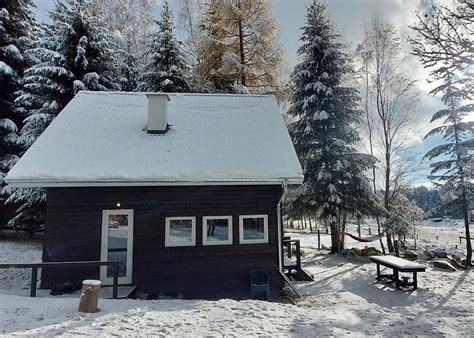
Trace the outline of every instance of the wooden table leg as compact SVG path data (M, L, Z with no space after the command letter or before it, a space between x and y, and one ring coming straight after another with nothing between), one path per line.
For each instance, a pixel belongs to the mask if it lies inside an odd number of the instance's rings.
M397 269L393 269L393 276L394 274L396 288L398 289L400 288L399 271Z
M376 267L377 265L377 276L376 280L379 281L381 280L380 275L380 266L377 262Z
M413 279L414 289L412 290L417 290L417 272L413 272Z

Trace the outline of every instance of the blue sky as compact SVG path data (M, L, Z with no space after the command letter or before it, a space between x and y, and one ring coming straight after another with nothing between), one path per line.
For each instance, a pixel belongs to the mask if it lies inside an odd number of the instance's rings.
M408 25L414 21L416 11L431 0L327 0L326 4L330 15L337 28L344 38L349 48L353 48L362 37L364 21L368 20L373 13L378 13L386 20L393 23L399 29L401 41L404 41L407 34L409 34ZM304 24L306 7L310 4L312 0L271 0L275 17L279 30L282 45L291 66L297 63L297 49L299 45L300 27ZM429 121L432 114L443 107L440 100L426 95L432 87L425 81L427 73L413 56L408 56L406 67L415 78L419 80L418 84L422 100L417 112L416 135L411 141L413 145L411 151L417 154L420 160L425 152L440 142L440 138L433 138L423 142L422 138L431 127ZM49 21L47 13L54 5L54 0L36 0L37 10L37 18L39 22ZM419 172L415 184L428 183L426 170ZM170 4L176 14L178 10L180 1L176 0L169 0ZM158 3L154 15L158 16L160 8L159 0L154 0ZM408 55L409 47L404 42L402 46ZM422 166L420 162L412 164L416 166Z

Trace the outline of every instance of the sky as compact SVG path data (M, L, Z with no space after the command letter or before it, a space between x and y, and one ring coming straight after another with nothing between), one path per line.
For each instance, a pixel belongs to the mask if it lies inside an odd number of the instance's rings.
M423 141L423 136L433 127L429 122L432 114L443 107L439 99L427 95L432 86L426 81L427 73L421 66L414 56L409 55L409 47L405 41L409 31L408 25L415 21L415 13L421 9L423 5L427 4L432 0L325 0L329 15L343 37L348 48L353 49L361 39L365 22L374 14L378 14L387 21L395 25L399 32L403 48L407 56L405 67L416 80L420 91L421 102L417 108L415 122L413 127L416 131L415 136L410 139L412 153L416 154L419 159L415 161L414 166L424 167L427 163L418 162L426 152L440 141L439 137ZM270 0L272 4L274 15L279 31L282 46L286 55L290 66L295 65L298 61L297 50L299 46L300 27L304 24L306 8L312 1L308 0ZM47 11L52 9L54 0L36 0L37 11L36 11L38 22L49 22ZM421 170L414 179L413 184L429 184L427 177L428 170ZM177 17L180 0L169 0L170 5ZM160 9L159 0L151 0L157 3L154 15L158 17ZM437 0L441 1L451 1L449 0Z

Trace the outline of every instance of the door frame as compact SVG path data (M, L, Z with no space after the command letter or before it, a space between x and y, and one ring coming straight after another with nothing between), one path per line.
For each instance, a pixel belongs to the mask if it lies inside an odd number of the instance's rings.
M128 215L128 223L127 246L127 256L126 277L118 277L118 284L132 284L133 262L133 245L134 223L134 209L106 209L102 211L101 244L101 260L106 262L108 254L108 219L110 215ZM110 285L114 282L112 277L107 277L107 266L102 266L100 269L100 279L104 285Z

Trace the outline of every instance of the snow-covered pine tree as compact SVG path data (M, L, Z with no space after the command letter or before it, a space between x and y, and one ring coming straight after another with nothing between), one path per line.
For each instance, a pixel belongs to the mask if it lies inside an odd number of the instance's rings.
M474 111L473 92L472 62L474 58L472 38L473 30L474 5L470 2L460 2L456 3L456 9L444 7L433 7L432 16L429 20L419 15L416 24L411 27L415 35L409 39L413 48L413 54L419 58L424 67L429 69L431 80L439 84L429 93L433 95L441 95L442 100L446 107L433 115L431 122L440 122L443 124L431 130L425 138L437 135L442 135L442 143L429 151L424 157L430 160L439 159L431 164L431 173L430 178L446 192L450 193L452 197L450 202L443 205L442 209L450 212L461 210L463 214L466 237L466 248L467 252L466 265L472 265L472 248L469 221L469 214L472 207L474 195L474 121L469 121L468 116Z
M374 157L356 152L355 146L359 139L358 131L353 127L361 122L362 112L358 108L359 98L356 89L344 87L343 77L347 70L347 57L342 51L343 46L338 35L326 16L325 6L315 0L307 9L307 21L303 28L302 43L298 53L302 60L295 68L291 76L291 105L288 113L293 122L288 126L305 175L304 182L297 192L302 200L307 200L316 209L320 209L321 218L330 224L332 243L331 252L339 252L342 248L346 221L349 213L369 214L379 209L378 203L368 180L363 172L374 164Z
M16 143L25 150L34 143L37 138L79 90L99 90L118 89L115 67L117 63L111 45L111 38L104 29L104 25L98 12L91 16L90 9L90 2L86 0L67 0L56 3L55 9L50 14L52 24L46 26L39 46L26 52L36 59L36 63L25 71L23 85L15 102L24 117L24 124ZM7 201L21 204L16 216L9 222L14 226L24 228L31 233L43 223L44 217L45 191L39 189L16 189Z
M174 27L173 16L167 1L164 1L160 19L157 23L157 31L151 35L151 40L146 47L145 53L148 61L139 79L138 90L142 91L163 92L187 92L191 91L186 72L186 65L181 51L179 47L180 43L176 38L173 31Z
M26 49L31 48L32 38L36 33L34 17L32 10L33 0L4 1L0 0L0 7L0 128L0 208L4 211L0 215L0 230L13 215L14 207L3 205L11 193L4 181L4 177L19 158L22 149L16 143L19 131L22 127L22 117L16 109L14 102L15 98L15 92L20 89L24 70L31 65L31 60L23 53Z
M136 91L138 85L139 71L141 67L141 63L134 51L132 50L132 46L129 41L123 40L117 42L118 48L119 61L118 68L119 80L120 86L122 91Z

